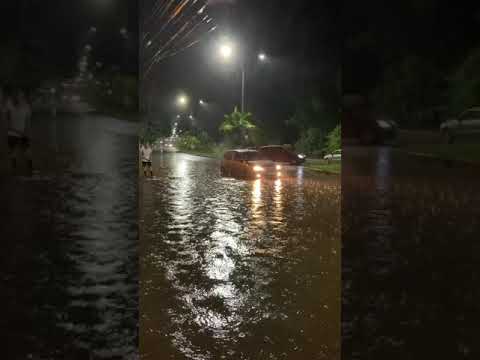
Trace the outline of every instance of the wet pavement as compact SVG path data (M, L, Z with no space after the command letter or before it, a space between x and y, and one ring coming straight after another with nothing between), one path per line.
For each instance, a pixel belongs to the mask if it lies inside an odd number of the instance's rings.
M2 359L136 359L138 344L138 275L137 128L134 124L97 115L77 116L59 116L55 122L51 119L34 119L34 141L43 145L38 148L56 148L58 152L48 155L69 159L64 168L44 167L32 177L2 179L0 189L2 209L0 276L1 288L0 307L3 313L0 323L2 331ZM43 164L45 159L40 159L34 153L34 165Z
M480 353L477 336L480 330L479 281L480 245L478 240L480 205L480 169L405 155L389 147L373 148L343 147L342 187L342 359L479 359Z
M291 178L274 181L244 181L220 177L219 161L182 154L156 154L154 158L155 179L142 179L140 190L140 260L141 264L140 327L140 350L142 359L238 359L340 359L340 182L338 177L303 174L303 167Z

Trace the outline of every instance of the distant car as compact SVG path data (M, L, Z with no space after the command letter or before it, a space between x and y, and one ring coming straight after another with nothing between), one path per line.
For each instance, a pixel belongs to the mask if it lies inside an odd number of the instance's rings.
M442 135L447 143L452 144L457 138L464 138L472 136L480 136L480 107L474 107L463 112L456 118L450 119L444 122L440 126L440 130Z
M398 130L398 126L396 122L390 119L386 118L379 118L375 120L376 125L376 129L374 131L376 138L376 143L383 143L392 142L397 136Z
M337 161L341 161L341 153L342 153L341 149L340 149L324 156L324 160L328 161L329 162Z
M240 178L251 179L263 178L265 177L280 178L282 175L282 166L264 158L259 151L248 149L240 149L236 150L231 150L226 152L221 163L221 176Z
M259 151L265 159L267 159L277 163L282 163L292 165L300 165L304 163L306 159L306 156L302 154L297 154L287 149L283 146L277 145L272 145L268 146L259 147Z
M352 140L357 141L363 145L370 145L383 144L394 141L398 132L398 126L396 122L386 117L375 112L372 105L363 96L354 96L344 100L345 103L342 112L342 140L344 143Z
M161 151L166 152L177 152L178 150L175 145L175 144L171 142L166 141L162 143L160 147Z

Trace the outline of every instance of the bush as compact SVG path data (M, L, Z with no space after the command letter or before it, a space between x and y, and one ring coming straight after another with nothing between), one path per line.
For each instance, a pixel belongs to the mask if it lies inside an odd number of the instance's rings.
M146 124L140 129L139 136L140 143L146 143L153 144L159 137L159 135L151 125L152 124Z
M480 58L480 49L475 49L456 70L450 80L450 89L449 98L451 107L455 113L461 112L470 107L478 105L480 102L480 64L479 66Z
M213 142L206 132L201 132L196 134L188 132L179 137L177 142L177 146L180 151L210 151L214 146Z
M213 141L210 137L207 132L203 131L200 131L196 136L198 139L200 143L200 147L204 149L208 149L212 147L213 145Z
M295 146L297 151L310 155L316 152L320 151L324 148L324 144L325 134L321 129L317 128L310 128L309 130L303 131L300 138Z
M327 153L331 153L341 148L341 125L338 125L327 135L326 140L325 150Z
M178 149L182 151L194 151L199 150L201 143L201 141L194 135L188 134L184 134L178 138L177 145Z

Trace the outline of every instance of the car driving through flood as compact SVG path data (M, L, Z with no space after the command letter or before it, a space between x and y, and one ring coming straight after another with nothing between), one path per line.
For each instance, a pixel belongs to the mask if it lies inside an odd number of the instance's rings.
M231 177L247 179L272 178L280 178L284 175L281 170L284 170L283 166L267 158L259 151L252 149L239 149L235 150L226 151L221 163L221 175L225 177Z
M270 145L264 146L259 148L258 150L263 158L270 160L276 163L282 163L285 165L300 165L304 163L307 157L303 154L297 154L292 151L285 146L277 145Z

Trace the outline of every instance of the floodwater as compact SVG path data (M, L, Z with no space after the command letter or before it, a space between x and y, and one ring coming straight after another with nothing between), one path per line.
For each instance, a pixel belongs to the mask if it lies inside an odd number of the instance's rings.
M155 179L142 179L140 191L140 285L140 358L145 359L194 359L198 360L237 359L340 359L340 182L338 177L308 176L300 166L294 177L275 181L245 181L219 177L219 161L183 154L154 154Z
M480 353L477 336L480 330L479 282L480 244L478 240L480 205L480 169L449 163L406 156L389 147L371 148L352 147L343 149L342 186L342 354L345 359L479 359Z
M0 267L2 320L2 359L127 359L136 358L138 346L138 226L137 127L131 123L95 115L57 117L56 122L49 119L34 119L34 141L43 144L34 149L34 162L39 166L46 162L39 155L44 148L57 149L57 153L50 152L50 157L69 158L66 167L51 169L46 174L43 168L31 178L3 179L1 183L2 223L0 234L2 241Z

